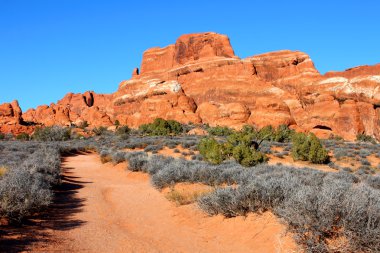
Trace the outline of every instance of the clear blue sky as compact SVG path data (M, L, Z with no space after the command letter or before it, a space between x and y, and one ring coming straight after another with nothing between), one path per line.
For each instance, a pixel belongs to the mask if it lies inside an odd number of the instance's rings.
M83 92L90 89L100 93L110 93L116 90L120 81L130 78L132 69L140 65L143 51L151 47L172 44L180 34L211 31L229 35L236 54L241 58L261 53L283 49L301 50L309 54L321 73L331 70L343 70L353 66L380 63L380 0L313 1L299 0L277 1L245 1L239 0L229 1L217 0L167 1L59 0L0 0L0 103L18 99L23 110L56 101L61 98L68 92Z

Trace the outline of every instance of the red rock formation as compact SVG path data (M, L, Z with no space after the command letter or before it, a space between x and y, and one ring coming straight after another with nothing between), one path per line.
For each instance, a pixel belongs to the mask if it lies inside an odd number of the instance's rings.
M17 102L16 100L11 103L5 103L0 105L0 124L3 125L12 125L19 124L21 120L21 114L22 114L20 106L19 108L18 100Z
M61 100L49 106L43 106L30 110L23 114L23 120L49 125L68 125L85 121L94 126L111 126L115 120L133 127L153 121L157 117L177 120L184 123L205 123L239 128L245 124L253 124L258 126L286 124L299 131L312 131L320 136L327 137L332 134L339 135L352 141L358 133L364 133L380 139L380 65L359 67L340 72L330 72L322 76L315 68L309 56L303 52L286 50L258 55L241 60L235 56L227 36L214 33L182 35L175 43L164 48L153 48L144 52L141 70L134 68L131 80L121 82L117 91L109 96L88 92L81 94L68 94ZM2 109L9 112L9 107Z
M14 102L9 103L5 103L0 105L0 133L8 133L16 135L22 133L28 133L30 134L33 130L33 128L23 125L22 118L22 112L17 100L12 101Z
M73 124L78 125L85 121L92 127L103 126L109 126L113 124L111 117L113 110L110 105L112 95L103 95L88 91L83 94L77 94L69 93L62 99L55 104L54 103L49 106L45 105L40 106L35 109L31 109L23 114L23 118L25 121L38 123L47 126L57 125L62 126L69 126Z

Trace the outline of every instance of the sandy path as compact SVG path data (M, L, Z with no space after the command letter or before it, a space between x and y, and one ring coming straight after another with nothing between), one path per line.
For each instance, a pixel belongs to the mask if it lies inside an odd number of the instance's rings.
M32 251L57 252L199 252L296 252L294 244L289 235L284 236L284 226L279 224L274 216L269 213L260 216L254 215L229 219L225 219L221 216L209 217L192 205L178 207L166 199L164 195L151 186L147 175L139 173L125 172L125 164L114 166L109 164L103 165L96 154L87 154L67 157L62 166L71 172L66 172L67 179L84 185L76 191L75 198L83 200L83 205L80 211L72 214L69 218L76 221L80 221L81 225L65 230L55 230L51 232L54 243L43 244L39 243L33 246Z

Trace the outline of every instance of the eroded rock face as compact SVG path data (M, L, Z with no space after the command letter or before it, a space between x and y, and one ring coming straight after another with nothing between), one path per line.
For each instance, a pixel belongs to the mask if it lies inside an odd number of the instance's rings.
M29 126L26 125L22 120L22 111L19 105L17 100L12 101L14 102L9 103L5 103L0 105L0 133L3 133L17 135L21 133L26 133L30 134L33 130L33 128Z
M20 124L21 120L21 113L22 115L21 109L19 106L18 101L14 100L16 101L14 101L10 103L5 103L0 105L0 124L3 125L11 125Z
M103 95L88 91L83 94L77 94L69 93L62 99L55 104L53 102L50 106L46 105L39 106L35 109L30 109L22 115L24 121L38 123L47 126L59 125L60 126L70 126L74 124L78 125L86 121L91 127L106 126L114 125L111 119L113 110L111 106L111 95Z
M268 125L276 126L285 124L298 131L311 131L324 138L334 134L352 140L361 132L380 139L379 121L380 117L380 65L359 67L340 72L330 72L322 76L315 68L309 56L303 52L286 50L258 55L241 60L235 55L227 36L214 33L182 35L175 44L162 48L153 48L144 52L141 71L137 68L132 71L132 79L121 82L117 91L109 96L88 92L81 94L68 94L61 100L49 106L42 106L28 111L22 115L23 120L48 125L68 125L85 121L94 126L110 126L117 120L132 127L151 122L158 117L177 120L183 123L204 123L241 128L245 123L262 127ZM11 113L7 104L2 110L4 115Z
M195 105L186 110L187 114L195 113L194 123L200 122L212 125L220 125L238 128L245 124L253 124L259 127L284 124L300 131L311 131L322 137L334 134L350 140L355 139L358 133L365 133L379 138L379 108L380 102L379 85L380 65L359 67L342 72L328 73L324 76L320 75L309 56L303 52L287 50L263 54L243 59L236 58L228 39L224 36L213 33L185 35L179 38L176 43L165 48L156 48L146 51L143 58L141 74L133 76L133 80L122 82L114 97L120 99L119 103L125 103L124 108L129 108L136 116L132 121L121 112L127 110L115 110L115 114L121 114L127 124L136 125L150 118L146 109L136 110L137 105L132 108L128 101L133 101L137 97L142 98L148 92L146 87L153 80L158 83L176 82L180 85L184 96L194 101ZM143 107L151 108L150 115L176 119L185 123L189 120L182 115L167 113L169 111L175 111L175 107L168 104L168 98L163 94L161 98L156 97L155 104L159 102L160 106L141 101ZM149 95L144 97L148 101L153 98ZM153 85L152 89L161 90Z

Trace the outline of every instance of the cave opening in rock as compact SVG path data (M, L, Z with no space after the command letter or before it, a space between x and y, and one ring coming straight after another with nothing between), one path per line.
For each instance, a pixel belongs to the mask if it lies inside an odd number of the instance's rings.
M332 131L332 128L328 127L329 126L319 125L315 125L317 126L313 127L313 129L317 129L328 130Z

